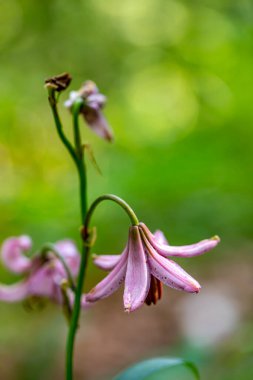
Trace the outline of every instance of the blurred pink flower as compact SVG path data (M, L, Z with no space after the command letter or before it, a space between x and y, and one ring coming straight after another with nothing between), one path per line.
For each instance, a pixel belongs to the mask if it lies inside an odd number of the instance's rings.
M177 264L168 258L172 256L183 257L191 257L203 254L216 246L220 240L217 236L199 242L195 244L183 246L170 246L161 231L157 231L153 235L143 222L138 225L130 227L129 232L129 239L126 247L121 255L94 255L94 263L103 270L111 270L109 274L88 293L86 298L88 302L94 302L100 299L110 296L125 281L124 295L123 297L125 310L129 312L137 309L145 302L149 305L158 301L161 297L162 287L161 283L178 290L183 290L190 293L198 293L201 287L198 282L187 273Z
M76 100L80 98L84 100L84 104L81 111L88 126L99 136L109 141L113 140L113 135L112 131L103 115L102 110L106 102L106 97L99 93L98 89L95 83L91 81L86 81L83 85L78 91L74 91L70 92L70 96L68 100L64 104L66 107L71 109Z
M6 268L15 273L19 274L23 274L25 278L21 281L12 285L6 285L0 284L0 301L13 302L20 301L33 296L37 297L48 298L57 303L62 304L63 298L61 289L62 281L67 280L67 273L61 261L54 254L49 252L45 255L36 255L32 258L29 258L23 254L32 248L32 242L30 237L24 235L19 237L12 237L4 241L1 252L2 260ZM69 240L64 240L56 243L54 246L64 260L74 278L78 275L80 260L80 256L74 243ZM74 299L74 293L69 287L67 291L70 302L73 303ZM82 303L84 308L86 305L85 296L83 296Z

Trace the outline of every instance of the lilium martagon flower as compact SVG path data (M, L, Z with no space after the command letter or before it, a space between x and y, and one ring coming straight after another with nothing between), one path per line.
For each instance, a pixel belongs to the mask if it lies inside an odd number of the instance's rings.
M102 112L102 110L106 102L106 97L100 93L95 83L91 81L86 81L81 88L77 91L71 91L69 97L68 101L65 101L64 105L71 110L75 102L79 99L83 100L83 105L80 110L80 112L83 116L89 128L99 136L104 139L108 141L113 141L113 133Z
M0 301L9 302L17 302L34 298L43 299L49 299L54 302L59 304L63 304L65 300L62 290L62 283L66 287L67 274L62 261L50 252L43 256L38 254L31 258L24 254L32 248L32 242L29 236L24 235L19 237L12 237L4 241L1 251L1 258L4 265L7 269L16 274L25 276L23 280L11 285L0 284ZM66 263L73 278L77 277L80 263L80 255L74 243L70 240L62 240L54 244L54 246ZM73 305L74 299L74 292L69 286L66 291L70 304ZM85 296L83 294L82 303L82 308L87 306Z
M200 284L186 272L175 262L170 259L170 257L180 257L187 258L204 254L214 248L220 241L219 237L215 236L209 239L203 240L195 244L182 246L172 246L168 244L165 237L161 231L156 231L153 235L144 223L140 223L139 225L130 227L128 242L123 252L119 255L93 255L94 264L104 270L111 272L87 294L86 300L91 303L109 296L116 291L123 282L125 283L123 299L125 311L131 312L137 309L145 303L148 305L152 304L156 304L162 295L162 283L177 290L181 290L191 293L198 293L201 288Z

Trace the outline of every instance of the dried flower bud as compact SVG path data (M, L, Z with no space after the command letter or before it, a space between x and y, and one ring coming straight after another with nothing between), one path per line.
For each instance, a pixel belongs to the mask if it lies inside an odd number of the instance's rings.
M72 78L69 73L62 73L62 74L49 78L45 80L45 87L49 88L58 92L62 92L63 91L70 85Z

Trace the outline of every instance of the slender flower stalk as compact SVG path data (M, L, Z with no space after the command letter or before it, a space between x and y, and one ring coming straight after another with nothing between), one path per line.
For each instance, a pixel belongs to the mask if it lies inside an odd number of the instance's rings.
M81 212L81 223L84 224L87 210L87 190L86 171L85 167L83 146L82 146L80 133L78 119L83 103L82 99L78 98L73 103L71 109L73 117L74 137L74 148L73 146L66 137L64 133L57 108L57 102L55 90L50 81L49 80L50 86L47 85L49 92L49 103L52 110L57 131L62 142L70 154L76 166L79 178L79 184ZM87 245L83 242L81 258L77 283L75 293L74 303L67 340L66 353L66 380L73 380L73 361L75 337L78 325L81 306L82 292L83 286L87 263L87 258L89 249ZM84 242L86 237L82 236Z
M86 170L84 158L84 149L81 141L81 137L79 128L79 124L78 120L81 107L82 107L83 103L79 98L76 103L73 107L73 119L74 133L75 147L77 159L77 167L79 178L80 193L81 211L81 218L82 224L84 224L87 210L87 185Z
M69 331L67 340L66 363L66 380L72 380L73 376L73 367L74 345L76 332L78 327L78 323L80 314L83 286L85 275L87 263L88 254L89 250L86 244L82 244L82 249L81 260L75 295L73 311L72 317L70 323ZM75 145L75 161L79 177L80 196L81 208L81 219L82 225L84 224L87 210L87 191L86 172L84 158L84 152L81 140L78 120L79 116L80 110L83 104L78 98L77 101L73 106L72 114L73 114L74 137ZM83 237L84 241L87 237Z
M128 215L133 226L139 224L138 218L137 217L132 208L121 198L113 194L106 194L97 198L91 205L87 213L87 214L84 226L85 226L87 231L90 221L91 217L95 210L98 205L102 202L108 200L112 201L116 203L124 209Z
M48 97L49 103L51 107L52 112L58 135L62 142L64 146L65 146L76 165L78 165L78 162L75 151L73 147L67 138L63 130L62 124L59 115L57 107L57 101L56 97L55 90L50 87L48 89Z
M94 203L90 211L87 216L88 220L86 223L87 203L87 183L83 144L82 146L79 124L79 114L83 115L88 125L92 129L100 136L108 140L112 140L112 132L103 115L101 110L105 102L105 97L99 93L96 85L92 82L86 82L79 92L72 92L70 99L65 105L70 109L73 117L74 141L74 146L69 142L64 133L57 108L57 103L56 92L60 92L64 90L70 82L68 76L63 75L47 79L46 84L49 94L49 102L52 110L57 131L59 136L72 158L77 168L79 179L81 214L81 218L82 226L81 230L82 242L82 252L79 273L75 293L74 304L67 341L66 358L66 380L72 380L73 376L73 362L75 337L78 326L82 297L82 293L86 270L88 254L89 254L89 238L88 223L93 210L101 199ZM137 218L133 216L133 211L128 207L134 223L138 222ZM126 208L124 201L111 199L120 203L123 208Z
M73 315L71 321L68 338L67 345L66 378L68 380L72 380L73 368L73 361L74 347L75 335L77 330L79 317L81 306L82 293L83 285L85 277L87 262L88 255L90 250L90 246L89 239L90 238L89 225L93 214L97 206L102 202L107 200L111 200L119 205L125 210L129 217L133 225L139 224L139 222L134 212L130 206L126 202L120 198L116 196L111 194L107 194L99 197L92 203L87 213L84 223L82 231L83 241L83 249L80 266L80 270L77 284L75 300L73 311ZM86 295L85 298L86 301Z

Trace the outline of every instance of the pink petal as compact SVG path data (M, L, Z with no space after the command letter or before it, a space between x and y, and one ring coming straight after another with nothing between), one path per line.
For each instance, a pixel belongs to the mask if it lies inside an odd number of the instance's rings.
M117 290L124 280L126 272L127 262L128 250L128 246L127 248L123 253L118 263L110 273L100 282L88 293L86 297L86 301L90 302L94 302L100 299L106 298L112 294Z
M158 230L156 230L153 236L154 236L154 239L160 244L169 244L165 236L162 231Z
M133 311L140 307L144 303L147 296L150 284L150 275L149 270L147 265L147 261L140 234L138 226L130 227L129 234L129 248L127 268L126 274L124 294L124 306L126 311Z
M72 274L75 278L78 275L80 263L80 254L75 244L70 240L61 240L63 241L58 241L55 245L56 248L64 259ZM58 267L61 268L62 276L66 276L66 272L62 264L59 260L55 259L54 259L57 263Z
M32 243L30 237L23 235L23 236L11 238L5 240L2 246L2 259L6 267L15 273L22 273L29 270L31 268L32 262L30 259L24 256L23 252L28 251L31 247Z
M93 108L88 107L83 110L83 114L86 122L87 124L97 135L106 140L111 141L113 140L113 134L111 129L105 118L100 110L96 110Z
M27 281L23 281L12 285L0 285L0 299L1 301L10 302L15 302L20 301L24 299L28 296L28 286Z
M201 287L200 287L199 283L186 272L176 263L174 261L167 259L162 256L158 254L148 241L144 234L142 234L144 240L147 248L148 256L148 262L150 266L150 270L151 274L162 282L166 285L178 290L183 290L192 293L198 293Z
M176 257L191 257L201 255L207 252L212 249L220 242L220 238L217 236L215 236L210 239L206 239L199 242L191 245L179 246L173 246L159 243L144 224L140 222L140 225L145 234L145 235L151 244L159 254L165 257L173 256Z
M88 302L87 299L86 294L83 294L81 300L81 308L83 309L87 309L91 307L92 305L92 303Z
M90 107L94 106L95 108L100 107L100 108L103 107L106 102L106 97L104 95L97 92L97 93L92 94L87 97L87 103Z
M56 274L55 272L55 268L52 266L50 262L46 265L45 265L33 273L31 275L28 280L28 284L29 294L31 295L45 297L53 299L58 298L59 293L58 290L60 291L60 286L55 283L55 279L54 278Z
M112 270L118 263L121 257L121 255L95 255L95 253L92 257L93 259L93 263L98 267L101 269L106 270Z

